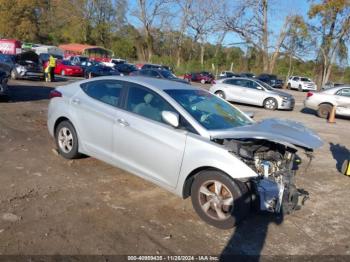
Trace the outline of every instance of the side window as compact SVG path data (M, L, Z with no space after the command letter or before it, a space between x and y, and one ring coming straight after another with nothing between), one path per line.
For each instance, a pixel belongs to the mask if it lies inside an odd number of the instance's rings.
M162 111L171 111L176 112L170 105L170 104L157 94L145 88L137 87L134 86L129 88L127 100L127 105L126 109L129 111L142 116L150 119L156 121L164 123L161 115Z
M121 93L123 86L122 82L121 81L109 80L101 80L99 81L94 81L82 84L81 87L84 92L90 97L102 102L113 106L118 107L120 103Z
M250 85L250 88L254 89L258 89L258 85L259 86L255 81L249 81Z
M294 81L299 81L299 77L294 77Z
M151 70L150 69L150 74L149 74L151 77L160 78L160 74L159 76L158 72Z
M340 90L335 94L342 96L349 97L350 97L350 88L344 88Z

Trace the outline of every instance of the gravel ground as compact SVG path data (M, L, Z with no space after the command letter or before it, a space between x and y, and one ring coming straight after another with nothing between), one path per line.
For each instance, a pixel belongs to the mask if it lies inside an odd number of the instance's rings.
M315 153L315 157L306 171L306 163L301 166L297 184L310 193L310 198L303 209L281 219L272 216L252 214L247 220L232 230L220 230L207 225L200 220L192 209L190 199L183 200L144 180L92 158L68 161L57 155L52 138L47 134L46 119L48 101L47 96L52 87L66 82L61 82L48 84L34 81L10 81L11 93L10 100L0 102L0 254L29 254L33 255L54 254L112 255L117 254L151 254L185 255L206 254L219 255L225 253L259 255L309 255L322 254L341 255L350 254L350 189L350 178L340 174L339 168L343 160L350 157L350 119L337 119L337 124L330 124L307 110L302 110L302 102L306 94L295 91L289 91L296 97L296 108L292 111L267 111L258 107L238 105L242 110L255 112L255 120L273 117L289 119L300 121L320 134L325 143L322 148ZM307 159L301 152L302 159Z

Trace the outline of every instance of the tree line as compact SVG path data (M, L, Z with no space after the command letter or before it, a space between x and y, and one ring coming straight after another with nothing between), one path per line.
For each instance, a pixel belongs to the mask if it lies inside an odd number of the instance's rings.
M27 42L51 44L55 45L72 42L100 45L112 50L116 56L135 61L145 61L168 64L180 73L192 70L209 70L213 71L224 70L274 73L283 76L302 74L314 78L320 87L330 80L340 82L350 82L350 69L348 65L348 47L350 40L350 0L307 0L308 8L307 17L291 12L286 14L278 33L273 25L273 20L281 1L270 0L63 0L0 0L0 38L16 38ZM234 43L224 44L224 39L240 39Z

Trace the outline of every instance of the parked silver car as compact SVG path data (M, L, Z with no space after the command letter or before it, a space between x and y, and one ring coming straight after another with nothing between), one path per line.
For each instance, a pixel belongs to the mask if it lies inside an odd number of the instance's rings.
M255 122L231 104L200 88L172 81L140 77L102 77L73 83L66 86L57 88L50 93L50 101L48 113L48 130L55 139L59 153L67 159L78 158L81 153L92 156L128 171L152 182L184 198L191 197L194 208L200 217L210 224L220 228L230 228L246 216L256 195L258 196L260 209L275 212L288 212L298 207L300 201L305 195L294 186L293 179L295 172L293 165L297 150L301 148L310 152L323 144L320 138L310 130L295 122L272 119L259 122Z
M262 106L269 110L284 109L293 110L295 104L295 100L293 96L287 93L273 88L267 84L257 79L245 78L228 78L224 79L217 80L215 84L214 83L210 89L210 92L215 94L224 99L228 101L241 103L259 106Z

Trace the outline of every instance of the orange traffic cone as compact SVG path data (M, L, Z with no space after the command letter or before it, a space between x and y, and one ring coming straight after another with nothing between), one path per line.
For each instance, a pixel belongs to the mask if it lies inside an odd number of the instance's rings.
M336 123L335 119L336 107L337 106L333 106L331 111L329 115L328 122L329 123Z

